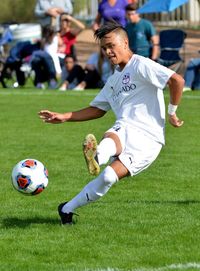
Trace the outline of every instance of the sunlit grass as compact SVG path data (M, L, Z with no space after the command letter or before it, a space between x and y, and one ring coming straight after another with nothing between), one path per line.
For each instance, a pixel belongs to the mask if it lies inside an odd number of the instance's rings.
M167 123L166 130L166 144L159 157L150 168L134 178L127 178L113 187L106 196L97 202L82 208L78 210L77 223L71 227L61 227L57 213L57 205L61 202L68 200L78 193L86 183L92 179L87 172L81 150L82 140L86 134L92 132L100 140L103 134L112 124L114 120L113 114L109 113L102 119L78 123L67 123L60 125L43 124L37 115L38 110L46 108L62 112L82 108L88 105L98 91L92 91L61 93L57 91L40 91L33 89L27 90L0 90L0 104L1 108L0 121L1 128L0 147L0 176L1 188L0 193L1 215L0 236L0 270L24 270L53 271L70 270L74 271L91 270L145 270L149 270L173 264L200 263L200 122L199 114L200 104L200 92L184 93L183 99L178 111L179 117L184 119L185 123L181 129L175 129ZM10 178L12 167L19 161L28 157L35 158L43 162L49 171L49 184L46 190L41 194L31 197L24 196L13 189ZM166 93L166 104L168 101L168 94ZM191 267L189 270L198 270Z

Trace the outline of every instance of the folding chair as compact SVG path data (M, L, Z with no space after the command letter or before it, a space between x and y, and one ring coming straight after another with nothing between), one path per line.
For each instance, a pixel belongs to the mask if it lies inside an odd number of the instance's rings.
M167 67L168 67L177 72L181 67L185 59L180 56L180 50L183 49L184 51L184 41L186 37L186 33L183 31L179 29L167 29L169 30L164 30L160 32L160 56L158 59L158 63L159 63ZM184 54L183 52L183 56L184 58Z

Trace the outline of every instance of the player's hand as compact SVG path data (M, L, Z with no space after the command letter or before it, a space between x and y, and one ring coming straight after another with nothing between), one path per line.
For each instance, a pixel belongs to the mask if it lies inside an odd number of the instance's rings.
M62 123L66 121L64 114L59 113L55 112L52 112L47 110L43 110L38 113L39 116L44 122L49 123L57 124Z
M175 127L181 127L183 125L184 121L180 120L176 115L176 114L172 115L168 115L169 121L170 124Z

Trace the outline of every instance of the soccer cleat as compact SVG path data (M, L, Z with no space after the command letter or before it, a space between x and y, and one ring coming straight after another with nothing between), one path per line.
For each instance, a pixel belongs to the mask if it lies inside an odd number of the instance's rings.
M84 142L83 143L83 151L86 162L88 169L89 173L92 175L98 175L100 171L100 167L97 160L97 141L94 135L92 134L88 134L85 138Z
M62 212L62 210L63 206L68 202L63 202L65 203L61 203L58 207L58 212L61 219L61 224L64 225L72 225L73 223L72 216L73 218L74 213L70 212L71 213L66 213Z

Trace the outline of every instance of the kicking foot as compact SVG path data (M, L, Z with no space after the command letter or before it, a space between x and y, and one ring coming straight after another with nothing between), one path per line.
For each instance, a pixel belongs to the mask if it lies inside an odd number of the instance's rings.
M98 175L100 171L100 167L97 161L97 141L94 135L92 134L88 134L85 138L85 139L83 143L83 151L86 162L88 169L89 173L92 175Z
M64 225L72 225L73 223L72 216L73 218L74 213L70 212L71 213L66 213L62 212L62 210L63 206L68 202L63 202L65 203L61 203L58 207L58 212L61 219L61 224Z

